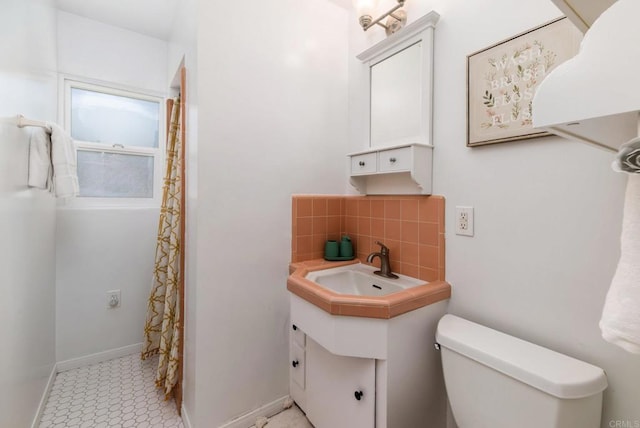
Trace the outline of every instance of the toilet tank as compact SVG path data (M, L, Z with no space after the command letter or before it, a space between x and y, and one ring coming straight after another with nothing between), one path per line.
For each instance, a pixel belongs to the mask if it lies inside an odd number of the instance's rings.
M510 428L515 426L526 428L596 428L600 426L602 402L602 392L607 386L606 377L602 369L587 363L455 316L447 314L439 322L435 339L441 346L444 378L447 392L455 420L459 428Z

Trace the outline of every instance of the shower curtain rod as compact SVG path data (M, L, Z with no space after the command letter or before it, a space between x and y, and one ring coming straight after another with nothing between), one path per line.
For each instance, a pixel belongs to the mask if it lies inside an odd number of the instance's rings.
M52 129L50 125L43 121L34 120L25 118L23 115L18 115L14 117L0 119L1 122L9 123L13 123L17 126L21 128L28 126L32 126L44 128L47 132L51 133Z

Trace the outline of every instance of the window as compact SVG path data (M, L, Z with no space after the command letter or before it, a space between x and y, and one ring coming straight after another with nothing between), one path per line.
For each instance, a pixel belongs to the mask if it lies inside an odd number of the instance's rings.
M162 128L162 99L155 96L77 81L65 79L65 124L77 146L77 165L80 190L80 198L110 205L134 205L159 203L160 195L162 150L164 146Z

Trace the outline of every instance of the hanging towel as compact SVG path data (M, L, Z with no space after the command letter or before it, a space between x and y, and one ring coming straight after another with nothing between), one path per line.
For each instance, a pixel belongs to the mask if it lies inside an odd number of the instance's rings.
M29 153L28 180L28 186L43 189L50 189L52 168L51 167L51 145L49 136L43 128L35 128L32 132L30 140Z
M600 324L603 338L608 341L632 353L640 354L640 137L623 145L613 166L614 170L629 173L625 198L621 238L621 253L619 262L607 295Z
M51 159L53 167L53 188L56 197L65 198L73 197L79 195L79 188L76 161L76 150L74 142L71 138L61 127L56 124L50 124L52 129L51 136Z

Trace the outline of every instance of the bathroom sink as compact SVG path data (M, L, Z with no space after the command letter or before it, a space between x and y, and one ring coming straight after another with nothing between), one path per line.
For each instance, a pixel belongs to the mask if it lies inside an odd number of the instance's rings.
M291 273L287 280L287 289L291 292L292 308L300 309L309 316L320 316L317 310L335 318L331 323L344 322L343 318L378 319L390 319L408 312L448 299L451 294L451 286L443 280L427 281L403 275L396 279L389 279L373 274L378 268L362 263L357 260L350 261L328 262L322 259L294 263L290 266ZM297 313L299 317L304 315Z
M451 287L447 282L440 280L430 282L402 275L397 279L387 279L373 273L378 268L362 263L358 260L334 262L318 259L291 264L291 273L287 280L287 288L290 292L290 317L297 327L330 352L337 355L387 360L389 345L389 333L407 320L413 323L422 316L434 318L422 325L436 324L446 310L447 301L451 294ZM415 315L401 316L410 312ZM410 336L402 336L409 340Z
M374 274L377 268L359 263L350 265L309 272L305 278L325 288L340 294L364 296L383 296L402 291L416 286L425 284L424 281L402 275L397 279L388 279Z

